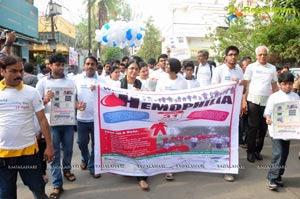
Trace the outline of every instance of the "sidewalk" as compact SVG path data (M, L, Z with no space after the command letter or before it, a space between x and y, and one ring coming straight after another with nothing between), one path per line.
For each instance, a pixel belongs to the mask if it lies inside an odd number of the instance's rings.
M65 191L61 196L62 199L94 199L98 198L105 199L115 199L119 198L126 199L160 199L162 198L187 199L265 199L269 198L276 199L300 199L300 178L298 152L300 149L300 141L292 141L286 171L283 177L285 183L285 187L279 189L279 192L274 192L267 189L266 184L267 166L270 162L271 158L271 150L270 137L265 138L265 145L262 153L264 160L253 163L249 163L246 159L246 149L239 148L240 166L244 169L240 169L235 182L225 182L222 174L187 172L176 174L176 179L172 183L165 180L163 174L155 176L149 178L150 187L150 191L146 192L141 190L138 185L135 177L127 177L111 174L103 174L101 178L95 179L90 176L88 170L84 171L80 170L79 166L73 169L76 176L77 180L73 182L64 181L64 187ZM18 198L25 199L32 199L33 196L28 188L23 185L21 179L18 179ZM80 165L80 160L78 147L75 141L74 150L73 165ZM46 187L46 192L49 196L52 190L51 183L51 178L48 170L49 182Z

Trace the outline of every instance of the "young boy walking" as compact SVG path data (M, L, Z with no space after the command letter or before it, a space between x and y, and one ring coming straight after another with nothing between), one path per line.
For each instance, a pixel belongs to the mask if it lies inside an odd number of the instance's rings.
M289 151L290 141L281 139L274 139L273 136L274 136L272 123L273 117L273 109L275 104L284 102L295 101L299 101L299 96L292 91L293 87L294 77L292 73L286 72L288 73L283 73L278 76L278 81L280 90L274 93L269 97L265 110L264 115L266 119L266 123L268 124L269 133L271 138L272 144L272 158L269 170L267 177L267 189L276 191L278 188L283 186L282 176L285 170L286 162L288 157Z

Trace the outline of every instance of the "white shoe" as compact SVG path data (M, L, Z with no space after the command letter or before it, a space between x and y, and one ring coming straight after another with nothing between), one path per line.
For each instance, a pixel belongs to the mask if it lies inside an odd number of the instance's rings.
M235 180L235 179L234 175L230 174L225 174L224 176L224 180L225 180L229 182L234 182Z

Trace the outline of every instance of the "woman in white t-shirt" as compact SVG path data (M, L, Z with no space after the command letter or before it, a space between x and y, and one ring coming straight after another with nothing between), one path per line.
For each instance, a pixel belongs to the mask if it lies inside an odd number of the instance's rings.
M139 68L140 66L139 75L137 78L142 82L142 86L141 90L143 91L147 91L148 89L147 83L148 85L149 71L148 66L145 62L141 61L143 62L139 62Z
M107 85L111 87L115 87L120 88L121 84L120 79L119 81L120 73L120 68L119 70L118 66L112 66L110 69L110 75L108 79L107 77Z
M144 62L140 62L139 65L140 69L138 78L142 83L141 91L155 91L156 83L157 83L157 79L153 78L149 78L149 70L148 65Z

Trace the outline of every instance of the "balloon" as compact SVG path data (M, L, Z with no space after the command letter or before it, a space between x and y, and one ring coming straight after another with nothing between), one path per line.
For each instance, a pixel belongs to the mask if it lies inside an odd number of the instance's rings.
M97 29L95 32L95 41L100 42L104 45L113 46L121 48L123 48L127 46L134 47L140 46L143 42L143 38L145 34L145 33L142 27L136 24L136 22L132 22L118 21L110 20L110 21L102 26L101 29Z
M137 40L141 40L143 36L141 33L137 33L136 38Z
M131 47L135 47L135 43L134 42L129 46Z
M108 42L107 35L106 35L102 37L102 41L107 43Z
M132 29L130 29L126 31L126 39L130 41L131 40L133 36L132 35Z
M110 28L109 24L105 24L104 27L106 30L110 29Z

